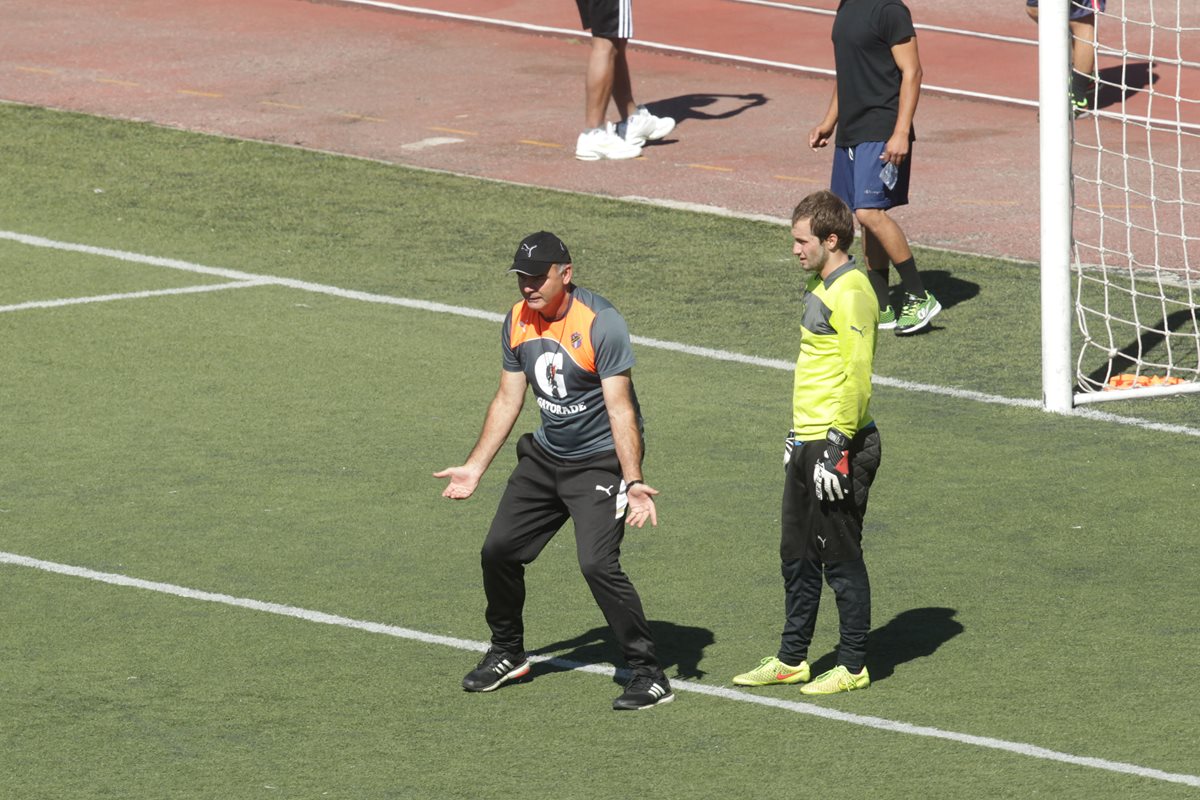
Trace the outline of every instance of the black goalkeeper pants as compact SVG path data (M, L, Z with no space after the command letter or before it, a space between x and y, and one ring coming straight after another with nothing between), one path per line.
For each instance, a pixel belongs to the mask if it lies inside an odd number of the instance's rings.
M854 560L825 564L816 559L783 560L781 569L784 581L786 618L778 658L786 664L795 666L806 660L813 635L822 592L822 577L834 591L839 616L839 639L837 663L857 674L865 664L867 641L871 623L871 596L869 578L863 558Z
M850 445L850 487L843 500L816 499L813 472L824 448L824 441L806 442L794 448L786 473L782 507L781 557L785 594L785 622L778 658L786 664L797 665L806 659L813 636L824 580L835 594L839 620L838 663L857 673L864 665L871 620L871 588L862 552L862 533L869 493L881 461L881 442L877 427L871 426L855 434Z
M577 461L565 461L548 454L526 433L517 442L518 465L510 477L480 554L487 602L486 619L492 633L491 642L494 648L513 654L524 652L523 608L526 594L524 572L569 518L573 519L579 567L631 670L637 674L661 676L650 631L637 591L618 563L624 531L625 497L621 490L621 470L614 451Z

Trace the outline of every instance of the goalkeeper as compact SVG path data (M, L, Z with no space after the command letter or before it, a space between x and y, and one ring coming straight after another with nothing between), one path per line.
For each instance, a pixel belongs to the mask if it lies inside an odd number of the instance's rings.
M870 487L880 463L880 437L869 410L872 369L880 311L868 277L848 253L853 237L853 216L845 203L830 191L818 191L801 200L792 215L793 252L808 276L801 306L801 339L793 390L793 426L785 451L786 474L782 505L781 557L785 594L785 621L778 655L764 658L755 669L732 678L737 685L803 684L799 691L811 695L831 694L865 688L871 683L865 663L871 604L869 579L862 552L862 527ZM841 632L835 667L810 681L809 654L824 580L834 590Z

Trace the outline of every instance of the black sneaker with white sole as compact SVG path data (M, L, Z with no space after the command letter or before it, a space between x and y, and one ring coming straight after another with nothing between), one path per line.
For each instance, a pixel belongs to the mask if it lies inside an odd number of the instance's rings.
M465 690L473 692L487 692L495 689L505 682L525 676L530 670L530 663L524 654L510 654L490 648L477 666L463 678L462 685Z
M656 677L641 675L635 675L625 689L622 695L615 699L613 703L613 710L642 710L673 701L674 697L668 681L664 675Z

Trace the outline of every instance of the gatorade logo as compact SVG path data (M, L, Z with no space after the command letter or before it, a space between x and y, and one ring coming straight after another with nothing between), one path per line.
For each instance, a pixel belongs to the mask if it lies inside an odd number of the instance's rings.
M555 398L565 398L567 394L563 372L563 354L559 352L546 352L541 355L535 363L534 373L539 387L545 395Z

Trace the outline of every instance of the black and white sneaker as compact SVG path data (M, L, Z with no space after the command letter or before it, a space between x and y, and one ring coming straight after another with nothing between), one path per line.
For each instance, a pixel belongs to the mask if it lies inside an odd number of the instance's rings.
M513 655L490 648L476 668L467 674L462 681L463 689L472 692L487 692L495 689L505 682L525 676L530 670L530 664L524 653Z
M668 703L674 700L674 695L665 676L654 677L642 675L635 675L625 689L624 693L613 701L613 710L641 710L648 709L660 704Z

